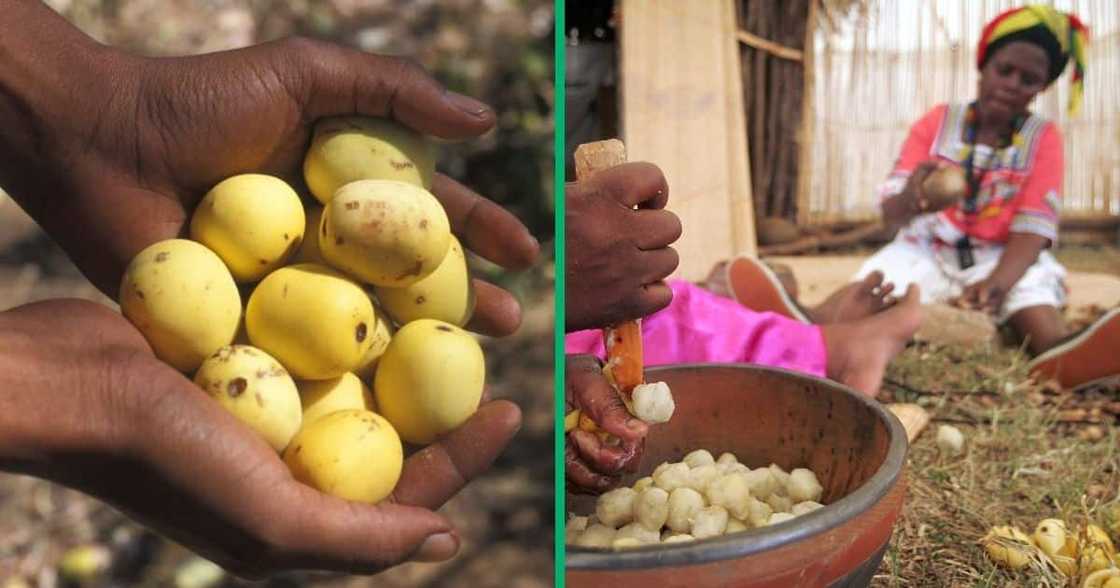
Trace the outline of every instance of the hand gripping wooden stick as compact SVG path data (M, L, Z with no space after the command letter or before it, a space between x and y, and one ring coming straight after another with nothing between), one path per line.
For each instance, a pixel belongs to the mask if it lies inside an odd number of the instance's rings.
M633 389L643 381L642 346L640 321L632 320L604 328L603 333L607 359L603 369L608 380L621 396L625 405L630 409ZM598 172L626 162L625 145L618 138L579 145L575 151L574 156L577 181L584 181ZM602 433L591 419L577 409L565 416L565 432L578 427L583 430Z

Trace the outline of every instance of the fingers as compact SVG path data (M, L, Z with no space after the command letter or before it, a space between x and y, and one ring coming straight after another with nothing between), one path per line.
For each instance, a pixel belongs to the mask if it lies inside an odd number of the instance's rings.
M658 249L641 253L641 261L639 265L644 284L653 284L665 279L675 271L679 262L679 255L675 249L670 248Z
M435 443L411 455L407 460L400 480L391 498L397 503L436 509L453 496L469 481L485 471L503 450L521 426L521 411L510 401L498 400L483 405L466 423Z
M640 441L624 441L614 444L604 443L596 433L579 430L575 430L568 434L582 462L588 465L592 470L602 474L613 475L626 470L638 457L638 449Z
M663 248L668 246L680 238L682 234L682 225L679 217L670 211L664 210L639 210L634 212L634 218L631 223L637 227L641 227L640 231L635 232L634 239L639 249L648 250Z
M387 503L374 506L347 501L323 494L293 481L296 488L291 504L295 520L287 524L271 558L276 569L331 570L365 574L374 573L406 561L441 561L451 558L459 550L459 540L449 521L442 516L424 508Z
M453 232L463 240L466 248L507 269L523 269L535 263L540 253L540 244L531 234L526 226L514 215L505 209L443 174L436 174L433 181L433 193L440 201L448 215Z
M573 443L569 439L565 447L565 478L566 484L573 492L598 494L609 490L614 484L617 479L594 471L585 463L581 460Z
M648 316L666 308L672 301L673 294L671 288L663 282L656 282L644 285L639 293L632 302L632 311L629 316L622 320L626 320Z
M644 162L634 162L619 165L609 169L598 172L588 181L592 186L604 192L618 202L628 208L638 207L644 209L663 209L668 199L668 185L663 173L656 165Z
M283 40L285 50L275 66L282 77L297 88L292 94L303 101L302 106L307 117L313 119L325 116L354 114L392 118L422 133L448 139L463 139L478 136L489 130L495 124L495 114L488 106L476 100L447 90L421 67L404 59L368 54L329 43L302 38Z
M501 288L479 279L472 279L472 283L475 293L475 309L465 328L470 331L490 336L500 337L509 335L517 331L521 320L521 310L518 301L508 292Z
M598 367L593 370L581 364L580 369L568 369L569 379L568 386L573 405L584 413L603 430L622 439L635 440L643 438L648 432L648 425L630 414L623 403L616 389L611 385Z

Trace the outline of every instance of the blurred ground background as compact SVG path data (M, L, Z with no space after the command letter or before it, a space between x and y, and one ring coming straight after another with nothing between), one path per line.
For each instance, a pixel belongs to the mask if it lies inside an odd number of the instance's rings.
M515 212L542 242L544 252L552 251L552 4L549 0L50 0L51 6L97 40L147 55L170 56L225 50L296 34L328 39L367 51L408 56L418 61L450 88L485 100L499 112L498 128L472 143L442 146L440 168ZM522 301L526 319L516 336L484 342L492 394L517 401L525 413L524 427L489 473L469 486L444 508L464 539L459 557L441 565L405 565L373 578L289 576L258 585L283 587L452 586L533 588L552 584L552 259L548 254L534 270L511 276L481 262L477 271L513 291ZM0 474L0 586L45 588L72 585L57 573L60 557L76 546L91 545L111 557L113 573L85 584L89 586L241 586L239 581L219 576L183 548L145 531L111 508L78 493L34 479ZM0 193L0 310L41 299L68 296L111 302L99 294L45 235Z

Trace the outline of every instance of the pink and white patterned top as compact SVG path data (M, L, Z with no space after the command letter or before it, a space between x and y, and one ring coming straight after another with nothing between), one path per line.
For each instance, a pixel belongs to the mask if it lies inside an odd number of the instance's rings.
M976 173L983 173L975 214L966 214L959 203L939 212L917 217L900 233L903 238L952 244L967 233L977 246L1003 246L1012 232L1037 234L1056 243L1064 168L1062 138L1057 125L1031 113L1010 145L998 150L977 144L973 164ZM879 189L879 198L884 200L900 193L914 169L923 161L934 158L962 165L967 158L970 147L966 140L968 104L937 105L913 125L891 173Z

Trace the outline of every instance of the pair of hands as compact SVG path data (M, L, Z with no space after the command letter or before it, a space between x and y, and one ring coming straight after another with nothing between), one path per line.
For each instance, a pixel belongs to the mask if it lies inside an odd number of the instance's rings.
M1005 297L1010 287L1004 279L994 274L985 279L965 287L961 295L953 302L958 307L982 311L995 314L1001 308ZM908 198L917 203L917 208L923 213L931 213L943 210L957 203L957 200L940 200L929 198L923 193L922 185L929 175L941 167L950 165L941 160L931 159L919 164L909 178L903 190L902 196Z
M649 163L630 163L602 171L587 180L566 185L566 331L600 328L652 314L670 304L672 293L664 281L678 266L678 253L668 246L681 236L681 221L666 209L669 188L659 168ZM579 409L614 438L606 443L596 434L574 429L566 438L565 457L566 480L570 489L582 492L602 492L615 485L623 474L637 466L649 426L631 415L602 373L600 360L592 356L568 356L565 369L567 410Z
M0 467L54 480L90 493L240 575L258 576L288 569L324 569L370 574L407 560L436 561L454 556L459 540L449 521L433 511L492 463L520 426L520 411L509 401L487 401L464 426L410 457L389 501L372 507L336 499L296 482L276 453L181 374L155 358L143 337L123 316L90 302L58 300L26 305L0 314L0 399L8 416L0 416ZM185 235L192 208L215 183L237 173L258 172L279 176L306 193L300 166L316 120L329 115L356 114L393 118L427 135L454 140L478 136L494 126L495 114L480 102L448 91L414 64L305 39L292 39L218 54L172 59L140 59L93 43L38 3L15 4L31 29L71 55L88 56L90 68L78 68L65 60L48 64L52 51L27 54L48 84L38 88L35 76L14 78L0 95L2 154L8 162L0 171L0 183L68 253L84 274L107 295L115 297L123 270L135 254L154 241ZM447 177L437 176L433 188L465 246L505 268L522 269L536 261L540 245L513 215ZM469 329L492 335L510 334L520 323L520 308L509 292L476 281L477 309Z

